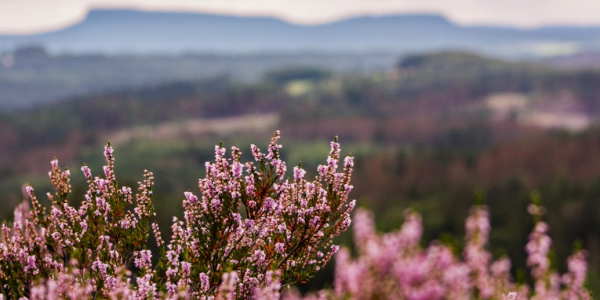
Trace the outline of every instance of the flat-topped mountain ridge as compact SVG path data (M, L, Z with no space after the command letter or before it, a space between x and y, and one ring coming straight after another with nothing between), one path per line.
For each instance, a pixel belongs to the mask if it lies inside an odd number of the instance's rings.
M298 25L272 17L258 17L219 15L200 13L154 12L129 10L92 10L81 22L57 31L28 35L0 35L0 49L9 49L24 45L41 44L52 52L89 53L177 54L191 52L296 52L300 51L349 52L383 51L408 52L442 50L446 49L475 51L489 54L505 56L549 55L600 49L600 26L583 27L577 26L549 26L530 29L486 25L466 26L456 24L442 15L430 14L401 14L381 16L359 16L324 24L310 25Z

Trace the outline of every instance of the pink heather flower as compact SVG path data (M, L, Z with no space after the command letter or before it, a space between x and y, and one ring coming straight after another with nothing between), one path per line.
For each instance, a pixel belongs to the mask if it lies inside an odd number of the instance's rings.
M251 145L251 152L256 161L260 161L263 157L263 155L260 151L260 150L256 145L252 144Z
M140 253L140 258L143 262L146 265L152 264L151 263L152 254L150 250L141 250Z
M58 160L56 159L52 160L51 163L52 169L57 169L58 167Z
M589 292L584 286L587 270L587 264L585 258L585 251L581 250L576 252L568 258L568 273L562 276L562 281L566 288L562 293L564 299L589 299Z
M24 188L32 200L32 213L25 204L16 211L13 224L1 226L0 257L10 260L9 272L33 282L29 287L20 282L2 282L9 298L16 298L9 292L28 289L30 299L88 299L93 297L111 299L148 299L152 298L179 299L280 299L281 281L305 280L325 265L340 248L329 243L350 225L349 214L356 202L348 202L347 193L351 188L349 170L344 174L331 172L329 164L322 166L325 177L306 182L306 171L298 167L294 168L294 181L283 180L288 168L280 155L279 132L276 132L268 147L267 162L258 148L252 144L252 156L261 162L258 169L254 162L240 163L240 150L232 146L231 158L225 158L225 148L215 147L215 161L206 163L206 177L199 180L200 195L184 192L184 220L173 219L171 242L165 244L155 223L151 221L154 211L151 201L153 181L152 173L146 171L135 192L117 183L113 167L113 149L107 144L103 150L107 163L103 169L105 176L93 177L88 166L82 166L81 170L88 181L89 189L81 206L76 209L62 199L62 192L69 193L68 171L58 172L58 161L53 159L50 177L61 197L50 195L50 209L40 209L31 187ZM158 261L167 265L164 269L152 268L153 253L146 247L151 229L161 249ZM339 144L332 143L332 157L337 165L339 156ZM128 267L139 269L136 277ZM205 261L209 256L218 260L213 262ZM80 248L89 244L94 246L90 249ZM331 251L321 251L329 245ZM63 261L70 256L72 261Z
M350 156L346 156L348 157L345 157L344 162L344 166L347 168L352 168L354 165L354 158Z
M185 261L181 263L182 271L184 277L188 277L190 275L191 263L185 262Z
M348 205L349 210L353 210L356 204L356 200L352 200Z
M34 191L34 189L30 186L26 186L25 188L26 192L28 195L32 195Z
M261 266L264 264L266 256L264 252L265 251L260 250L256 250L254 253L253 258L254 262L258 265Z
M356 212L354 219L355 223L353 230L354 230L354 235L355 243L361 253L369 253L368 248L373 246L374 244L372 240L376 238L374 221L370 213L371 212L361 209Z
M233 272L223 274L222 279L223 282L220 287L220 295L223 297L219 297L219 299L228 300L232 300L236 299L236 287L238 280L238 276L236 271L231 271Z
M174 277L178 274L179 268L177 267L169 267L166 272L166 275L169 277Z
M316 227L319 222L320 222L320 218L319 216L315 216L314 218L310 220L309 226L312 227Z
M551 238L545 234L548 229L548 225L543 222L538 222L535 227L533 232L530 235L530 240L525 247L528 254L527 265L531 267L533 276L540 281L544 280L543 277L549 269L550 263L548 256L551 244Z
M193 193L189 192L184 192L185 197L188 202L193 204L198 202L198 199Z
M104 172L106 177L109 178L110 176L110 168L107 166L103 166L103 170Z
M337 165L337 160L331 157L330 157L328 158L327 159L327 164L331 170L336 170L338 166Z
M122 219L124 220L120 220L119 222L122 229L127 229L131 227L131 221L127 219Z
M212 171L216 171L214 167L211 162L207 162L209 161L205 162L205 167L207 175L208 174L213 174L214 172Z
M267 197L264 202L264 207L263 207L266 212L272 212L275 207L275 202L272 198L268 197Z
M92 269L96 270L100 273L102 277L105 277L107 274L107 272L109 265L101 262L100 260L96 260L92 265Z
M104 190L105 186L106 188L107 182L107 181L103 179L96 177L95 180L95 182L101 190Z
M83 176L85 176L85 178L92 178L92 172L88 166L85 166L81 167L81 172L83 172Z
M242 164L238 162L234 162L232 166L232 171L234 175L234 177L239 178L242 176L243 169L243 165Z
M345 183L344 188L347 193L350 193L352 191L353 187L353 185L346 184Z
M106 160L110 160L112 158L113 148L111 146L107 145L106 144L104 153Z
M249 229L253 227L254 225L254 220L250 219L247 219L243 222L245 222L245 225L247 229Z
M339 251L340 247L337 245L332 245L331 248L332 253L337 253Z
M265 158L269 160L278 159L279 155L276 155L278 150L278 149L282 148L282 146L277 144L278 139L279 141L280 136L279 131L276 131L274 135L268 148L268 154Z
M206 274L202 272L202 273L199 274L200 284L200 289L203 291L207 291L210 287L209 278Z
M490 267L491 272L493 276L503 276L504 274L508 274L510 271L511 266L511 262L508 258L504 258L494 262Z
M346 230L350 226L352 221L351 220L348 214L344 214L344 218L341 224L341 227L339 227L344 229L342 230Z
M275 251L281 254L283 254L285 250L284 249L284 244L282 243L276 243L275 246Z
M103 212L110 211L110 205L104 198L98 197L96 199L97 206L99 210Z
M217 145L215 147L215 157L217 158L221 158L225 155L226 151L226 149L221 147Z
M294 178L296 181L300 180L305 177L306 171L301 168L296 166L295 168L294 166Z
M54 217L58 217L63 214L62 213L62 212L55 207L53 205L52 210L52 215L54 215Z
M211 202L211 209L216 212L219 212L220 210L221 205L221 201L218 199L212 199Z
M324 165L319 165L317 169L318 172L320 176L325 176L325 175L327 171L327 167Z
M166 254L167 259L171 264L172 265L177 265L179 261L178 258L179 255L174 251L172 250L168 250Z
M122 190L121 188L123 195L131 195L132 191L131 188L127 187L122 187Z
M35 264L36 262L36 257L32 255L27 257L27 265L24 269L25 273L30 273L37 274L37 268ZM30 271L33 270L33 272Z
M587 264L585 261L585 256L583 252L579 251L568 259L568 268L570 272L574 275L574 280L581 284L585 281L585 275L587 272Z
M280 180L283 180L287 171L286 163L278 159L271 161L273 162L277 162L276 168L276 172L279 177Z
M340 144L336 142L333 141L329 143L331 147L330 154L333 155L339 153L340 149Z

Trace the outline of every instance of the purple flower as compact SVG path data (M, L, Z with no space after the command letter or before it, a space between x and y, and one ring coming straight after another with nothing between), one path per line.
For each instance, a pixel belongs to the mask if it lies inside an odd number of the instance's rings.
M276 243L275 246L275 251L281 254L283 254L285 252L284 248L284 244L282 243Z
M347 156L346 158L345 156L344 162L344 166L347 168L352 168L354 165L354 161L353 157L349 156Z
M198 202L198 199L193 193L189 192L184 192L185 197L188 202L193 204Z
M306 171L299 167L294 167L294 178L296 181L300 180L305 177Z
M251 152L256 161L260 161L263 158L263 154L261 153L259 148L253 144L251 144Z
M109 178L110 178L111 172L110 168L107 166L103 166L103 170L105 174L106 177Z
M226 151L226 149L217 145L215 147L215 158L219 159L223 157L225 155Z
M247 229L249 229L253 227L255 222L254 220L250 219L246 219L245 221L245 225Z
M320 176L325 176L325 175L327 171L327 167L324 165L319 165L317 169L318 172Z
M254 161L242 163L240 150L233 146L230 159L225 157L225 148L215 146L215 160L206 163L206 176L198 181L201 194L184 191L183 220L174 217L169 244L163 241L158 226L150 219L156 215L152 204L153 174L146 170L135 191L118 183L115 176L113 150L109 143L104 149L105 165L102 170L105 176L93 177L88 166L81 167L89 187L80 206L75 208L61 196L70 192L69 171L59 172L57 159L51 162L50 179L58 192L56 196L48 193L51 204L44 210L33 195L33 188L25 186L25 192L30 195L31 201L18 207L13 224L1 226L0 259L8 262L7 272L31 280L28 297L32 300L72 298L145 299L160 297L167 299L236 299L240 298L279 299L283 281L302 280L324 266L333 253L318 251L325 247L349 225L348 187L350 183L349 171L338 174L330 171L331 159L337 164L340 144L334 143L328 164L320 167L323 176L310 182L305 180L306 171L299 167L293 169L294 180L284 180L287 171L286 162L282 161L279 142L280 134L277 130L268 146L266 158L255 145L251 146ZM18 291L24 288L20 282L13 283L0 279L5 291ZM154 254L145 247L152 232L161 252ZM153 255L166 268L160 270L152 266ZM140 270L133 276L131 265ZM308 266L309 272L296 272ZM289 270L274 270L278 265Z
M243 165L242 164L238 162L234 162L232 166L232 170L234 177L239 178L242 176L243 169Z
M58 169L58 160L56 159L52 160L51 163L52 169Z
M111 160L113 151L113 149L110 145L106 145L105 148L104 154L107 161Z
M254 251L253 260L257 265L262 266L265 262L266 256L264 252L265 251L259 250Z
M264 204L263 209L267 212L272 212L275 207L275 202L272 198L268 197L267 197L264 202Z
M204 273L203 272L199 274L200 284L200 289L203 291L207 291L210 287L209 281L209 277Z
M352 200L348 205L349 210L353 210L356 204L356 200Z
M346 193L350 193L352 191L353 187L353 185L346 184L345 183L344 188L346 192Z
M32 195L34 191L34 189L30 186L26 186L25 188L26 192L28 195Z
M87 166L83 166L82 165L81 170L86 178L90 178L92 177L90 168Z
M191 263L185 262L185 261L181 263L182 272L184 277L189 277L190 273Z

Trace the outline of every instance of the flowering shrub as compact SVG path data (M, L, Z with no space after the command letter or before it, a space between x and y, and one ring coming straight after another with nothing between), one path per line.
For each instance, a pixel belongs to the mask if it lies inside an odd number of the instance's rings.
M206 163L206 177L199 180L200 194L185 192L183 221L174 217L171 240L165 244L157 224L153 220L155 214L152 202L153 174L146 171L136 190L118 184L115 176L113 150L109 144L105 148L106 165L101 176L95 177L87 166L80 168L90 187L78 209L69 203L68 196L71 191L69 170L61 170L56 159L52 161L49 177L57 192L47 194L49 205L42 205L31 187L26 187L27 201L17 207L12 224L2 223L0 244L0 299L185 299L278 299L281 287L292 283L305 281L328 262L339 247L332 244L332 239L348 228L355 201L348 201L353 163L353 157L345 157L342 171L338 172L340 149L338 142L333 140L327 162L317 168L318 174L312 182L304 179L306 172L299 166L293 168L293 178L285 179L287 168L280 156L279 132L276 132L264 154L253 144L250 149L255 162L241 162L239 148L231 147L231 157L225 158L226 149L219 145L215 147L215 161ZM150 234L154 236L160 250L157 254L148 249Z
M511 261L505 257L495 260L485 248L490 230L490 226L487 208L482 205L473 206L466 222L466 244L462 255L455 255L450 248L436 242L425 248L419 247L422 231L420 214L408 210L403 226L399 231L380 235L375 232L372 216L366 210L358 210L354 218L355 242L359 257L352 260L348 249L341 249L337 255L334 288L303 298L293 292L287 295L286 300L347 299L400 299L405 300L468 299L530 299L541 300L566 299L570 300L583 299L590 299L590 292L584 288L587 267L584 251L576 251L568 260L568 272L561 277L557 272L551 269L548 256L551 240L547 233L548 225L540 220L542 209L539 205L532 204L529 209L537 221L526 247L528 255L527 264L531 269L531 273L534 284L531 290L526 284L515 284L510 275Z

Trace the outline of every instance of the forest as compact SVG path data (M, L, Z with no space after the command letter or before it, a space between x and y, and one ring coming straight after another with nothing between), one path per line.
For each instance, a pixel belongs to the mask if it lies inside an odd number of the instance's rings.
M540 62L505 61L464 52L441 52L404 56L387 69L367 72L340 71L317 65L293 65L268 69L259 80L248 82L222 76L197 80L179 80L70 96L43 105L0 111L0 195L2 220L11 219L13 209L24 198L23 183L42 191L52 189L46 177L53 157L72 170L79 170L83 161L93 170L101 171L104 159L98 150L109 141L119 155L114 167L121 183L134 187L144 169L152 171L156 180L153 195L160 228L169 228L172 215L183 217L182 191L198 192L198 178L206 177L204 165L213 158L215 144L221 143L226 147L246 145L241 151L241 158L251 159L250 143L265 145L274 131L280 128L284 146L281 151L281 159L293 163L301 161L310 179L329 152L329 141L337 136L342 144L342 154L354 156L353 188L351 195L357 206L373 211L376 232L390 232L400 227L406 208L419 212L423 219L423 245L438 239L460 250L464 247L465 221L473 204L485 203L490 212L490 251L496 259L507 253L514 261L510 273L518 280L531 281L526 272L527 254L523 248L535 223L526 209L534 197L541 200L552 239L551 264L563 273L568 269L566 262L573 248L587 249L589 266L587 286L591 291L600 289L600 239L597 234L600 223L600 103L596 89L600 84L600 68L561 68ZM332 285L333 267L329 266L314 279L300 286L302 292ZM82 198L87 188L84 176L72 176L73 195L69 201ZM343 233L335 241L352 248L352 234ZM286 176L293 176L291 164Z

